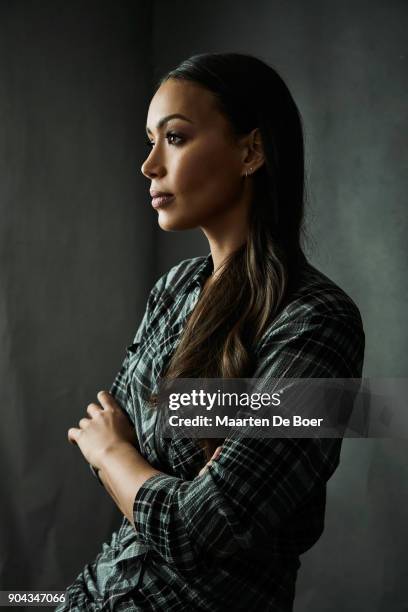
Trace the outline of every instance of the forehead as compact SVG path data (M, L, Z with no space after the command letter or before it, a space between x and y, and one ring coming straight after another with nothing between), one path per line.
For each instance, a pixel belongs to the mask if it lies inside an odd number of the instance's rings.
M197 84L192 82L183 80L170 79L159 87L152 99L149 107L146 126L151 130L156 129L156 125L163 117L177 113L185 116L195 124L202 126L212 123L226 123L225 118L217 108L215 96L211 92Z

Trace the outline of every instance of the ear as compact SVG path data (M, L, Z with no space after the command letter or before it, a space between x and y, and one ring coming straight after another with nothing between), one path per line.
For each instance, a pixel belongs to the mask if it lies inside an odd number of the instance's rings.
M245 176L253 174L256 170L264 164L265 160L263 146L259 128L256 128L243 137L241 142L243 154L242 165L242 174Z

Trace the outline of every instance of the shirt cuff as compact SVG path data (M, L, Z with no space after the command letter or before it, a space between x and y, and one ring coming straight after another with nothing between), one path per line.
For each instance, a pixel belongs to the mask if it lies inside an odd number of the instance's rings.
M151 526L151 516L153 509L153 503L157 502L165 504L174 493L180 484L184 482L182 479L164 474L154 474L146 480L136 493L133 506L133 516L135 528L139 535L145 539L154 534L149 533ZM160 526L158 523L155 528L160 531Z

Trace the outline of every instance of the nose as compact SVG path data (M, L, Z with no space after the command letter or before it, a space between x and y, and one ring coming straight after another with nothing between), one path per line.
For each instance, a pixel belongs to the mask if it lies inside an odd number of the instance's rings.
M141 171L143 175L150 179L160 176L163 176L165 173L165 169L154 150L153 148L141 167Z

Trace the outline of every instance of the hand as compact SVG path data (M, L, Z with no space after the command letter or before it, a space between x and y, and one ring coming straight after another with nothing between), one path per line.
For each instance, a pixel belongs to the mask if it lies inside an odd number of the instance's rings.
M70 428L67 433L69 442L78 445L82 453L87 461L96 468L100 468L102 459L108 451L123 444L127 444L136 445L137 441L134 427L127 415L107 391L101 391L96 395L103 408L96 403L92 403L87 406L87 411L91 418L82 418L79 422L79 428Z
M203 476L208 469L208 467L213 463L211 462L217 460L221 452L222 447L220 446L215 449L215 450L211 458L210 459L200 471L199 470L198 476Z

